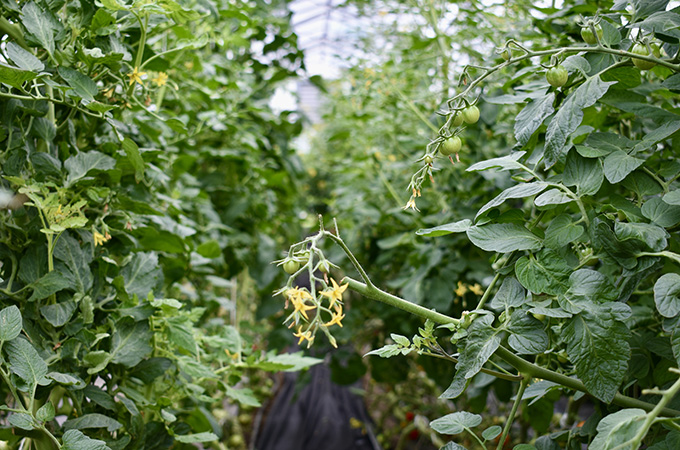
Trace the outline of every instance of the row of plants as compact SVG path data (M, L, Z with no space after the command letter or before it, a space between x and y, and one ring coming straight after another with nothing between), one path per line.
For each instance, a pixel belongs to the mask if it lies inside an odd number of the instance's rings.
M459 6L455 19L430 3L394 4L395 12L417 11L425 18L409 32L369 39L367 44L390 50L349 71L342 99L332 104L335 121L324 135L333 171L324 173L313 187L329 195L319 233L291 246L288 256L311 281L309 289L296 287L295 276L279 291L295 309L285 312L300 340L311 344L320 331L333 343L367 320L381 321L380 332L366 337L366 342L382 347L370 353L385 357L410 354L426 355L455 364L455 376L440 398L455 399L458 412L429 419L431 428L443 435L460 435L441 448L502 448L507 441L522 449L593 448L597 449L674 448L678 438L678 352L675 326L679 313L677 236L678 215L677 108L680 15L665 2L566 2L558 9L525 4L483 12L475 2ZM483 415L488 392L511 402L495 412L502 425ZM349 273L352 265L360 278L322 275L317 269L331 265L330 260ZM398 184L413 161L418 165L404 198ZM582 422L576 411L585 401L593 405L595 412ZM554 418L555 404L566 396L568 410ZM388 308L347 295L350 291L393 307ZM348 316L340 330L333 309ZM373 375L387 367L369 359ZM424 146L424 129L436 136ZM447 23L456 27L457 35L448 34ZM515 35L505 34L515 19ZM339 217L331 226L328 214ZM406 401L417 408L418 398Z
M197 442L208 448L245 448L237 418L223 413L228 402L244 408L260 405L262 371L297 370L319 362L315 358L267 352L266 323L256 320L258 298L270 295L281 275L270 265L283 241L300 237L296 222L284 223L283 214L301 205L297 186L306 176L290 142L302 130L301 118L291 113L273 114L268 104L278 84L305 69L285 2L169 1L160 2L109 0L101 2L60 0L3 2L0 27L0 195L0 439L7 448L68 450L194 448Z

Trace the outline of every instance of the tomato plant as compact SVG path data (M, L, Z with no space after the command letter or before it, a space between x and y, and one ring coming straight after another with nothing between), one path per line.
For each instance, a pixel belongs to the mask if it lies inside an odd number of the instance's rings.
M274 354L261 352L265 337L257 335L252 298L269 297L280 271L268 263L277 256L274 236L299 236L299 228L280 219L296 202L296 184L305 176L290 141L301 132L301 122L291 114L276 115L263 106L279 83L303 69L302 59L283 4L212 2L113 1L99 3L71 1L26 1L2 3L0 25L0 176L0 440L10 448L51 449L195 448L196 443L217 449L218 441L239 441L242 436L229 430L235 422L221 413L226 398L235 408L259 405L261 396L238 380L259 370L288 370L319 362L298 355L284 363ZM265 67L259 60L264 57L286 61ZM267 42L262 53L250 47ZM253 323L239 332L242 321Z
M429 355L455 363L456 373L441 397L467 402L490 384L498 394L509 383L516 391L502 429L492 428L478 412L458 411L430 421L431 428L452 438L447 448L487 448L496 438L500 449L508 437L527 448L640 448L669 448L677 437L679 379L677 374L678 352L675 330L680 311L674 283L678 276L677 226L680 221L676 196L680 167L676 161L679 120L676 95L680 66L675 59L649 54L654 69L643 72L630 61L640 54L629 51L633 39L641 36L663 40L666 55L677 55L679 37L661 25L677 19L677 10L666 10L666 3L640 3L601 12L593 37L592 47L578 42L577 15L588 8L568 2L561 10L546 8L530 33L541 33L546 41L536 42L518 38L505 42L514 57L495 66L480 56L460 71L457 85L442 68L442 78L457 90L441 102L433 138L425 146L425 156L442 147L454 131L454 115L474 103L484 114L481 132L467 127L460 135L471 133L483 143L472 149L465 174L459 165L440 170L433 161L422 164L410 180L407 210L423 208L423 217L412 212L415 235L403 231L379 240L365 265L352 249L364 252L362 245L348 245L343 228L320 232L297 246L333 241L360 277L346 276L340 283L352 291L427 320L412 336L396 333L372 354L386 358L407 354ZM426 276L438 277L437 269L450 264L462 247L471 258L485 253L489 267L482 277L482 289L464 311L452 303L436 308L417 292ZM392 255L401 246L412 249L403 277L387 279L385 289L377 287L382 275L371 274L382 250ZM546 88L534 65L555 56L573 77L564 92ZM566 426L552 419L555 402L564 395L572 406L586 396L596 409L585 422L572 428L573 414L565 414ZM460 177L477 180L473 197L465 204L470 192L462 188L438 201L441 185L461 186ZM458 207L451 221L439 219L434 212L450 201ZM461 282L481 268L463 264L453 280ZM408 104L401 93L397 104L423 121L418 105ZM514 434L513 424L533 428L533 436ZM310 339L323 329L303 320ZM443 250L435 262L435 240L442 241ZM449 279L450 292L459 285Z

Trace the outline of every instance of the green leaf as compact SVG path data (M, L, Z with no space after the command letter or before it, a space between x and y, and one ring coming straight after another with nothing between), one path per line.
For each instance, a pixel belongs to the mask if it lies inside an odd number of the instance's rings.
M491 251L501 253L506 253L518 250L537 250L541 248L543 244L541 239L523 226L515 223L509 223L507 224L491 224L483 226L476 226L470 227L467 231L467 236L474 245L486 251Z
M496 309L504 309L512 307L514 308L519 307L526 301L526 292L522 286L514 277L510 276L503 279L503 281L498 291L495 295L490 303L490 307Z
M157 288L162 281L162 272L158 266L158 257L156 253L150 252L140 252L134 254L131 260L123 268L120 273L123 276L125 289L130 296L136 295L140 298L146 298L151 291Z
M625 241L629 239L633 239L645 243L649 250L657 252L665 249L668 244L667 242L668 234L664 228L651 224L636 222L626 223L628 222L616 222L614 229L616 237L621 241Z
M465 447L457 443L453 442L448 442L443 448L442 446L440 450L467 450Z
M196 249L197 253L206 258L217 258L222 255L222 250L217 240L212 239L207 241L200 244Z
M574 199L570 197L563 191L559 189L554 188L547 191L535 198L534 202L537 207L542 207L550 205L557 205L567 203L574 201Z
M608 450L618 446L630 440L641 430L644 425L646 414L645 410L634 408L620 410L605 417L598 423L597 430L598 434L594 438L589 447L590 450ZM633 449L630 446L618 447L624 449Z
M138 147L136 143L129 138L125 138L122 143L122 147L126 154L130 163L134 169L135 173L135 181L138 183L144 179L145 164Z
M661 85L667 89L672 90L680 90L680 74L675 74L671 76L670 76L663 81Z
M670 205L658 197L652 197L644 203L641 209L642 214L648 219L660 226L666 228L674 227L680 220L680 206Z
M544 153L545 166L550 167L556 162L563 151L563 148L569 137L578 127L581 123L583 116L583 109L592 105L600 99L615 82L603 82L597 75L588 79L567 97L562 106L555 115L549 124L546 131L546 141Z
M57 372L49 372L46 376L46 378L51 379L64 386L69 386L75 389L83 389L88 385L78 376L72 374L68 374Z
M0 83L4 83L16 88L21 88L24 83L37 77L37 74L33 72L10 66L0 63Z
M22 329L22 317L20 311L16 306L13 305L0 310L0 341L10 341L16 338L20 333Z
M584 233L584 228L580 225L575 224L570 216L566 214L561 214L552 220L545 231L545 238L544 242L545 246L551 249L558 249L578 239Z
M23 70L36 72L40 72L44 70L44 65L37 57L14 42L6 42L6 50L9 57L15 64L18 67Z
M63 163L68 173L66 183L67 187L82 179L92 171L106 171L115 168L115 159L97 151L93 150L88 152L82 152L70 157Z
M166 325L166 333L170 343L195 355L197 351L197 345L194 336L194 327L188 317L184 316L177 316L165 319Z
M250 388L237 389L227 386L226 392L225 392L228 397L238 402L242 405L247 406L259 407L261 405Z
M67 288L72 288L74 287L70 281L61 272L53 271L48 273L32 284L33 292L27 301L31 302L44 299L55 293Z
M55 416L55 409L52 403L48 400L42 407L40 407L36 413L37 420L44 422L51 421Z
M500 345L501 337L499 333L492 328L493 319L493 315L483 315L475 319L469 328L467 342L464 349L461 353L458 362L456 366L456 370L462 372L466 380L472 378L480 371L482 367Z
M62 437L63 445L61 450L112 450L102 441L92 439L77 430L67 430Z
M519 259L515 264L515 270L518 281L527 289L536 294L542 293L556 295L564 292L568 289L567 282L569 276L572 270L560 256L554 251L546 249L534 255L524 256Z
M524 108L520 112L516 117L515 121L514 130L515 136L519 146L524 146L530 139L536 130L540 127L544 120L554 112L553 104L555 99L555 92L548 92L545 96L535 99Z
M71 300L66 301L55 304L47 305L40 308L41 315L45 318L45 320L55 327L60 327L66 324L71 318L77 308L77 304Z
M22 9L23 20L22 23L34 41L47 50L50 55L54 53L55 49L54 35L55 27L53 20L38 6L33 1L24 5Z
M291 366L290 369L286 369L283 371L289 371L293 372L303 370L312 366L322 363L323 359L306 356L305 357L304 352L298 352L294 353L286 353L277 355L268 353L266 361L285 364Z
M98 94L98 89L96 83L87 76L75 70L65 67L58 67L59 74L68 84L73 90L75 96L89 102L93 101L95 96ZM70 91L66 93L70 95Z
M469 219L464 219L459 221L431 228L425 229L419 229L416 233L417 235L431 237L436 237L454 233L466 232L470 227L472 225L472 221Z
M55 246L54 257L63 263L56 266L57 270L69 281L70 287L75 287L76 292L85 293L93 286L93 276L89 264L92 260L92 253L83 251L77 240L72 237L70 233L66 232L59 237ZM63 267L64 265L68 268Z
M384 358L388 358L402 354L403 347L397 344L389 344L380 348L372 350L368 352L363 356L375 355Z
M641 243L635 240L619 241L607 222L597 217L592 226L593 230L593 236L592 243L595 250L603 249L608 255L625 268L630 270L634 269L637 264L636 256L641 249Z
M91 375L95 374L105 369L108 364L111 360L111 355L105 351L98 350L96 351L92 351L88 353L84 356L84 360L85 364L88 368L87 373Z
M499 172L516 169L521 169L522 165L517 161L527 153L521 150L520 152L516 152L506 156L491 159L479 162L472 165L466 169L467 172L482 171L488 170L494 168Z
M669 192L663 196L663 201L670 205L680 205L680 189L678 189Z
M10 370L26 383L26 389L19 389L31 393L38 384L45 384L45 376L47 373L47 365L34 348L28 341L22 338L17 338L8 342L6 347L9 360Z
M502 431L502 427L498 425L493 425L482 432L482 438L486 441L492 440L499 436L500 435Z
M210 442L219 440L218 436L210 432L203 432L201 433L185 435L177 435L174 437L176 441L183 443L189 443Z
M591 67L587 60L583 57L578 55L571 55L560 64L570 72L579 71L585 78L591 70Z
M8 418L9 423L14 427L29 431L35 429L35 424L31 415L24 413L12 413Z
M410 341L407 337L400 335L392 333L390 336L394 342L404 347L406 347L410 346Z
M511 333L508 339L508 344L520 354L538 354L547 350L549 343L548 336L543 328L542 322L527 314L527 312L519 309L517 309L512 312L510 321L508 325L508 331Z
M584 158L576 151L571 150L568 154L565 163L565 167L562 176L562 182L567 186L577 186L577 196L594 195L600 188L604 179L602 164L599 159L593 158Z
M460 396L465 390L468 384L469 379L465 378L465 374L462 370L456 371L456 373L450 385L438 398L445 399L454 399Z
M131 317L124 317L116 322L116 327L113 333L111 345L111 361L129 367L133 367L140 363L143 359L151 353L152 349L149 343L152 333L147 322L143 321L135 322Z
M654 286L654 299L658 311L663 317L672 318L680 314L680 275L673 273L666 273L657 280Z
M105 428L110 432L114 432L123 426L121 423L114 419L104 415L96 413L90 413L77 418L68 420L64 422L63 426L65 430L70 430L74 429L79 430L91 428Z
M638 153L650 149L658 143L666 139L673 134L680 130L680 119L675 121L670 121L663 124L657 128L647 133L640 142L637 143L633 149L633 152Z
M144 384L149 384L162 375L174 365L170 359L159 357L153 357L139 363L130 374L130 376L140 379Z
M628 341L630 332L624 323L616 318L615 312L609 304L595 307L583 311L569 321L563 332L563 338L567 343L567 353L570 361L574 364L577 375L585 385L589 393L605 403L611 403L620 386L626 373L630 356L630 347Z
M603 165L604 175L610 183L615 184L621 181L632 172L644 163L644 160L636 158L620 150L616 150L608 155L604 160Z
M482 417L477 414L473 414L466 411L459 411L434 420L430 422L430 427L439 433L449 435L454 435L459 434L466 430L480 425L482 421Z
M549 184L541 181L536 181L536 182L520 184L504 190L497 196L482 207L477 213L475 217L476 218L491 208L501 205L505 200L509 199L522 198L531 196L542 192Z
M96 101L88 101L90 102L85 102L85 106L90 110L101 113L105 113L112 110L119 108L119 106L115 105L107 104Z

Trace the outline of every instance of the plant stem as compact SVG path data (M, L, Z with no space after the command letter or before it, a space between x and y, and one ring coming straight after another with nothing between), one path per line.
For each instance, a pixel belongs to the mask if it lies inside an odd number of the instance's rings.
M403 310L410 313L433 321L440 324L448 324L446 323L459 324L459 320L426 308L383 291L374 286L370 286L348 277L346 277L341 281L349 284L349 288L367 297Z
M342 281L348 283L350 289L367 297L398 308L425 319L429 319L438 324L459 324L460 320L423 307L383 291L373 286L368 286L346 276ZM543 379L559 384L567 388L586 393L588 392L584 384L578 380L536 365L516 355L503 346L499 346L495 353L499 357L504 360L525 376ZM655 405L616 393L611 402L620 406L634 408L640 408L646 411L653 411ZM662 415L668 417L680 417L680 411L664 407L661 411Z
M523 394L531 378L526 376L522 378L522 379L514 402L510 413L507 419L496 450L502 450L504 444L514 420L516 414L522 399Z
M676 395L680 390L680 378L667 390L663 391L663 395L661 399L654 409L646 415L645 421L634 437L630 440L617 446L613 450L626 448L630 444L630 448L637 449L640 445L642 440L646 435L651 427L655 422L665 407Z

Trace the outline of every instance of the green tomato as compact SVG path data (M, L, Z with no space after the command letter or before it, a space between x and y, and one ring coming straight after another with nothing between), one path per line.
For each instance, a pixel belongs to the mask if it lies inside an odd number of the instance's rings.
M310 256L310 252L309 250L305 250L295 255L302 266L308 263Z
M455 114L454 118L452 122L452 126L455 127L460 127L463 123L463 117L462 113L453 113Z
M635 66L636 67L641 70L649 70L655 66L657 66L655 62L632 58L632 61ZM630 51L635 54L645 56L649 56L650 54L648 49L646 45L638 43L634 45ZM659 58L660 56L660 49L658 45L654 43L650 44L650 46L652 49L652 56Z
M432 164L433 162L433 158L428 153L423 160L426 164Z
M581 29L581 35L583 40L587 43L592 45L597 43L597 40L593 32L590 27L586 26ZM594 26L597 34L597 37L601 40L603 36L603 28L598 24Z
M439 149L440 153L444 156L449 156L459 152L462 147L462 143L461 139L457 136L453 136L442 143Z
M546 74L546 78L549 84L554 87L560 87L567 83L568 77L568 72L562 65L558 65L548 70Z
M501 57L506 61L507 61L512 58L511 57L510 50L507 48L505 48L501 53Z
M328 273L330 269L330 264L325 260L324 260L320 262L318 266L318 270L323 273Z
M462 115L464 122L468 124L472 124L476 123L479 119L480 115L479 109L474 105L466 108L462 111Z
M287 259L283 264L283 268L285 272L291 275L297 272L299 268L300 267L298 262L294 260L290 259Z

